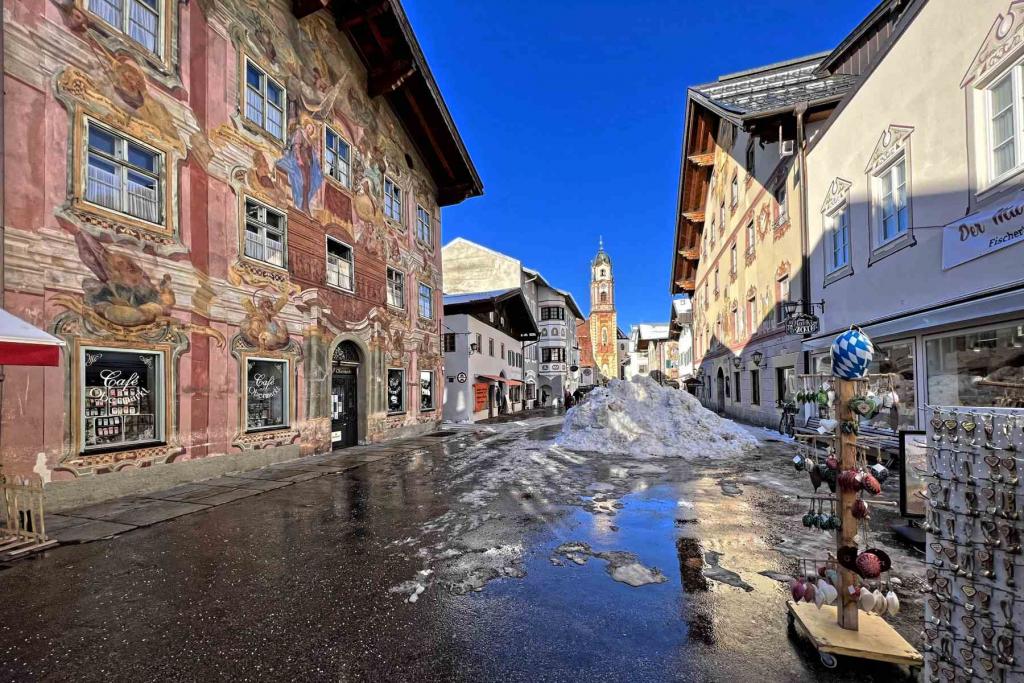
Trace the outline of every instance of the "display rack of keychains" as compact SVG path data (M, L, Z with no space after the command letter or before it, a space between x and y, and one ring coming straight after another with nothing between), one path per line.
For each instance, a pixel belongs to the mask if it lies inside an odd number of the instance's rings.
M927 500L926 588L924 641L926 681L981 680L1001 683L1024 681L1024 650L1024 598L1017 578L1024 575L1024 557L1021 553L1022 515L1018 504L1022 495L1021 476L1024 472L1024 410L1010 408L925 407L927 419L927 491L916 493Z
M798 498L810 501L810 508L803 518L804 525L835 533L836 553L816 562L814 571L808 573L805 560L800 563L804 571L791 585L793 601L789 602L789 623L806 634L816 646L823 664L830 668L837 666L836 654L906 665L912 669L922 665L921 655L881 617L888 611L894 613L899 609L898 601L887 581L892 562L882 550L870 547L860 552L857 543L869 541L867 498L872 498L881 492L881 485L868 465L865 448L857 443L861 415L856 410L864 401L870 387L889 380L887 375L868 375L856 380L847 380L825 375L802 375L796 379L808 393L826 396L835 422L819 433L804 436L801 440L809 446L793 462L801 470L800 458L805 458L802 468L808 471L815 494ZM816 493L823 482L833 495ZM824 445L824 455L814 455L817 447ZM814 586L810 592L812 599L807 600L808 586Z

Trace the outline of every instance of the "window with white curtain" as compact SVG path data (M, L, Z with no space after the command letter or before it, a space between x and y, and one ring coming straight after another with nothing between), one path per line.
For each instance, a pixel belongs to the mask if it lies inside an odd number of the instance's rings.
M161 0L88 0L86 9L154 54L159 53L159 33L161 18Z
M327 283L332 286L352 292L354 288L353 271L353 253L351 247L335 239L327 237Z
M284 141L285 101L285 89L270 77L261 69L247 59L246 64L245 117L277 139Z
M87 124L88 156L86 168L85 201L153 223L162 223L160 200L164 179L162 154L132 139L88 120Z
M1021 79L1021 66L1017 65L987 89L988 109L988 141L990 172L990 180L997 180L1024 163L1019 139L1022 126Z
M286 220L284 214L246 197L245 204L246 217L244 255L250 258L262 261L280 267L284 267L285 261L285 244Z
M907 192L907 172L905 155L901 157L875 177L876 225L875 246L881 246L906 233L909 227L909 216Z

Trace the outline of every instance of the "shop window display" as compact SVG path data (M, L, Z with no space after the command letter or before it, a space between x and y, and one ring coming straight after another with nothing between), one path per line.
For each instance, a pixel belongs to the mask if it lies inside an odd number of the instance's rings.
M1019 408L1024 407L1024 324L1018 322L965 333L961 332L926 340L925 344L927 367L928 400L932 405Z
M84 446L86 450L127 448L147 443L159 442L162 438L162 426L158 409L162 403L160 377L161 355L156 353L86 349L84 353L84 387L83 396Z
M872 428L896 431L916 428L916 392L913 341L902 341L874 343L875 352L872 360L868 367L868 374L889 374L894 376L893 389L898 397L898 403L892 405L884 404L878 414L867 420ZM831 358L826 354L814 358L814 372L820 374L831 375Z
M389 369L387 372L387 404L389 413L400 413L405 412L404 393L404 370L400 369Z
M247 364L247 383L246 402L247 430L252 431L285 427L288 423L287 381L288 377L287 361L260 359L248 359Z

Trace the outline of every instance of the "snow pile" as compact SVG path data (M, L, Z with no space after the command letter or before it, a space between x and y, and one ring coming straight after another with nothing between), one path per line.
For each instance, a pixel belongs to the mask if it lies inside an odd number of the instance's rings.
M561 434L556 440L558 444L571 450L630 455L634 457L725 458L736 457L757 445L757 440L744 428L704 408L697 399L685 391L663 387L648 377L637 376L631 381L612 380L607 388L594 389L584 402L568 411Z

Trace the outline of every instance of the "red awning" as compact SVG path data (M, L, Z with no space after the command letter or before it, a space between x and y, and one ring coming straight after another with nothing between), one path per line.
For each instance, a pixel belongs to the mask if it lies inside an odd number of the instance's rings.
M39 366L59 366L60 350L65 344L62 340L35 327L0 308L0 365Z
M508 384L513 386L522 384L521 381L499 376L480 374L476 376L479 380L480 379Z

